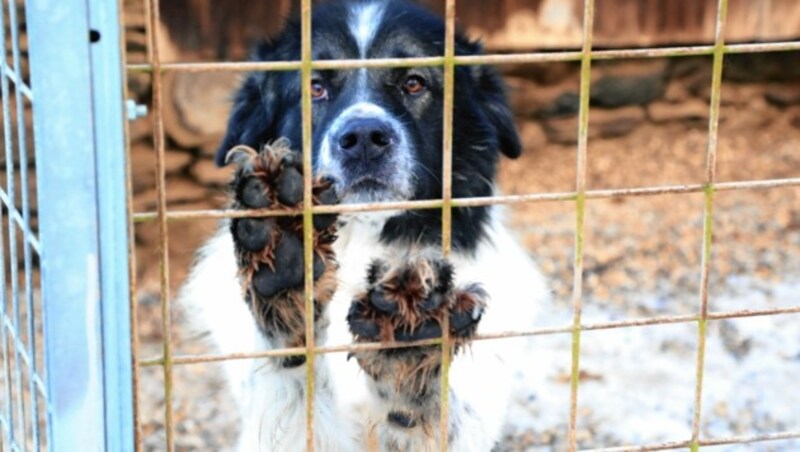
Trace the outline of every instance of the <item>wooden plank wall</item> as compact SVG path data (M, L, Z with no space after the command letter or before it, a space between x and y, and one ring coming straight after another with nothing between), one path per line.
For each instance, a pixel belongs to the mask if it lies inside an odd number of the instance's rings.
M295 0L171 0L161 2L164 24L171 40L190 57L205 59L240 59L244 57L247 43L258 37L274 34L280 27L284 18L299 2ZM458 0L459 21L475 37L482 37L490 49L498 51L567 48L579 48L581 40L583 0ZM713 39L717 0L596 0L595 44L599 47L656 46L707 43ZM800 38L800 0L730 0L727 39L731 42L790 40ZM418 0L435 10L442 10L443 0Z
M498 50L513 50L543 48L575 48L581 46L583 0L503 0L497 1L459 0L460 19L474 35L483 37L489 47ZM703 43L713 41L717 0L596 0L595 43L601 47L650 46ZM729 0L729 9L726 39L731 42L788 40L800 38L800 0ZM439 4L439 0L427 0L432 4Z

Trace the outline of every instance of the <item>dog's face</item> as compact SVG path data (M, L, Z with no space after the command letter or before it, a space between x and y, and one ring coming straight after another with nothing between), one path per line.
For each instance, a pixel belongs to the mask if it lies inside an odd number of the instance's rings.
M442 193L443 71L441 67L414 67L315 71L311 80L313 127L313 162L315 173L331 177L343 202L391 201L440 198ZM427 57L443 55L445 28L441 19L414 5L402 1L355 0L327 3L316 7L313 19L313 58L317 60ZM491 196L499 151L514 158L520 154L520 144L499 76L489 67L457 67L455 77L453 151L453 197ZM289 138L295 148L300 148L302 132L300 75L295 72L251 73L238 93L226 136L219 151L218 161L222 162L227 151L235 145L244 144L258 148L281 137ZM296 21L290 23L274 42L257 47L256 60L300 60L300 26ZM423 238L428 229L435 230L435 218L419 212L415 215L407 213L387 223L383 234ZM456 54L480 54L480 46L459 35L456 42ZM456 223L461 218L472 223L483 221L483 209L464 209L453 216Z

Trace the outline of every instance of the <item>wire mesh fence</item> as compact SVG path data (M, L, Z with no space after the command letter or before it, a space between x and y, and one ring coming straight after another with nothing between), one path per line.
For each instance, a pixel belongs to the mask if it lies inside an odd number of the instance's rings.
M601 449L607 451L660 450L746 443L800 438L800 431L705 439L701 433L707 331L709 322L726 319L800 314L800 306L765 309L744 309L714 312L709 308L710 262L713 243L714 196L717 192L800 187L800 178L769 179L719 183L716 177L722 79L725 57L729 54L800 51L800 42L728 44L724 41L728 0L718 0L715 35L713 45L645 49L593 50L592 39L595 12L593 0L585 0L583 7L583 46L580 51L542 52L477 56L456 56L454 47L456 12L456 0L446 0L445 17L446 29L444 53L441 57L393 59L313 61L311 50L311 0L302 0L300 12L302 27L302 57L300 61L254 62L163 63L157 33L159 22L159 0L145 2L148 28L148 63L127 65L128 71L151 73L157 200L156 212L131 212L132 223L156 222L159 236L161 325L164 336L162 353L156 357L137 357L137 368L160 366L164 376L166 447L171 451L175 448L174 391L173 366L304 354L307 364L306 390L313 394L314 382L313 366L315 355L430 345L441 345L443 355L442 390L441 449L447 449L448 360L451 344L446 332L442 338L408 343L387 343L316 345L313 324L313 235L312 220L314 215L406 209L440 209L442 213L442 252L446 257L451 251L451 213L453 208L502 204L561 202L575 203L575 223L572 294L572 320L569 324L477 336L476 340L559 334L572 335L568 442L570 450L578 450L577 432L581 365L582 332L679 323L696 324L697 343L691 436L660 444L644 444ZM177 211L168 209L165 164L166 139L163 126L164 95L162 77L167 72L205 72L222 71L299 71L302 80L304 205L298 210L207 210ZM169 232L173 224L205 218L267 217L271 216L302 216L304 220L306 319L306 346L261 352L220 355L180 355L174 353L171 335ZM312 70L398 67L441 66L445 77L443 132L444 165L442 169L443 197L436 200L327 206L311 206L311 152L312 146L310 81ZM458 65L544 63L575 60L581 64L580 93L575 189L567 192L456 199L452 198L452 142L454 71ZM592 65L595 61L640 58L676 58L699 55L712 56L713 62L704 178L703 183L603 190L587 189L587 164L589 157L590 98ZM586 203L598 199L613 199L689 193L703 194L702 262L698 269L701 281L694 314L600 322L584 322L583 317L584 236ZM314 397L307 397L307 450L313 450L314 426ZM137 423L139 447L142 433Z
M0 397L3 401L0 416L0 449L13 451L45 449L48 445L49 429L47 414L48 402L42 340L42 325L38 265L41 248L35 219L36 209L36 177L33 147L31 110L34 99L29 82L24 2L11 0L3 2L0 8L1 40L5 54L0 67L1 72L4 158L5 172L0 193L3 215L0 225L0 298L3 302L2 323L2 376L3 388Z

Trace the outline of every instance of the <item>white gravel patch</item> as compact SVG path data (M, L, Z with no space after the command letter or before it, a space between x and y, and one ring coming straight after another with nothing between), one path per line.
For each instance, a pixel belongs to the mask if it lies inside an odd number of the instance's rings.
M691 435L696 375L695 367L698 331L696 323L689 323L586 332L582 334L578 435L581 447L590 448L645 444L688 439ZM702 438L712 438L800 430L800 315L782 315L709 322L703 395ZM518 375L519 391L510 413L509 439L500 450L564 450L568 420L571 335L560 335L530 338L531 360ZM742 278L728 280L726 292L712 299L712 310L800 306L800 278L778 284ZM721 449L735 451L800 451L800 439L735 446L726 446ZM584 313L592 322L625 318L624 313L596 307L588 301ZM571 311L554 307L545 314L550 324L559 325L571 322Z

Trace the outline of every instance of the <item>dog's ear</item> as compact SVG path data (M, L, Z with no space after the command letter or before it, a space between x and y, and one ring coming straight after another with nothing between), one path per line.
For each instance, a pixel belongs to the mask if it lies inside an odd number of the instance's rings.
M218 166L224 166L228 151L238 145L245 145L255 149L259 149L272 139L274 118L279 107L279 94L275 87L276 75L269 73L264 72L248 74L235 96L233 102L233 107L228 121L227 130L216 154L216 162ZM265 42L258 45L255 50L253 59L257 61L267 61L274 60L274 45Z
M477 90L481 98L480 103L486 115L496 131L500 151L509 158L518 158L521 154L522 148L514 117L507 100L505 86L500 76L494 68L484 66L476 67L477 73Z
M471 74L475 89L477 100L487 118L495 130L500 152L510 158L516 158L521 155L522 147L512 111L507 100L505 84L494 67L482 66L471 66ZM460 52L469 55L479 55L484 53L480 42L460 42Z

